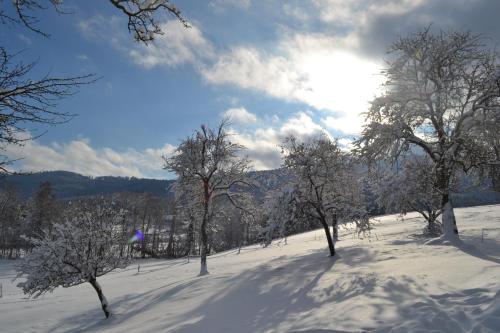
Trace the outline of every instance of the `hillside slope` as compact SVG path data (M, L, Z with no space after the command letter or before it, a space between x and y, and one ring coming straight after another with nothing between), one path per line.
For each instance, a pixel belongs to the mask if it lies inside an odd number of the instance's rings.
M0 262L0 281L4 286L4 297L0 299L1 332L249 332L418 332L436 330L442 332L500 332L500 205L457 209L458 223L465 246L459 248L443 245L425 245L426 240L416 236L424 225L420 217L410 214L402 221L393 216L378 217L371 236L363 239L354 238L351 230L342 230L336 259L328 257L323 233L319 230L288 238L286 246L282 241L264 249L257 245L243 248L240 253L229 251L209 257L209 276L197 277L199 260L152 260L140 262L140 273L137 273L137 264L100 278L104 292L111 304L114 315L108 320L104 319L95 293L89 284L66 289L61 288L37 300L27 300L10 281L14 274L12 262Z

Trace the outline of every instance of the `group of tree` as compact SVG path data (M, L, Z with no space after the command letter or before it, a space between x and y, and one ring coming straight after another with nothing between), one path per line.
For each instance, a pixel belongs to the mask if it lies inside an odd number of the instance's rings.
M96 278L126 264L135 252L144 257L165 254L169 256L200 254L200 275L208 274L207 257L211 252L261 239L266 245L274 238L317 227L323 228L330 255L334 257L339 223L354 223L360 233L370 229L366 198L366 184L370 181L369 172L382 167L384 173L374 186L381 204L404 213L411 210L417 211L427 219L427 233L458 241L458 230L450 197L456 174L474 172L490 175L495 185L498 180L500 117L500 73L497 53L484 44L484 39L469 32L445 31L433 33L430 27L396 41L390 48L384 93L373 101L366 115L367 123L352 152L341 149L336 140L323 133L304 141L291 136L283 141L283 169L289 176L289 184L284 190L272 193L272 200L254 197L251 190L259 184L249 176L250 164L241 145L231 141L226 119L213 129L204 125L180 143L175 154L164 158L165 169L176 174L175 198L169 201L145 195L141 198L118 197L56 202L48 189L43 187L29 205L21 202L14 190L1 192L1 252L6 256L27 255L20 268L20 275L27 279L19 284L27 294L38 296L59 286L67 287L88 282L95 288L107 318L111 312ZM92 75L59 78L48 76L36 80L30 77L34 64L25 65L0 45L0 144L23 144L28 123L55 123L66 120L71 115L55 110L57 100L73 94L75 89L94 80ZM177 9L167 1L109 1L128 18L128 28L139 42L150 42L161 30L155 15L161 11L172 14L187 25ZM45 34L36 27L37 18L30 13L42 8L37 0L11 2L11 11L2 3L0 23L20 24L37 33ZM132 245L127 239L139 228L145 236ZM49 1L57 10L63 1ZM6 156L0 163L4 171L8 160Z
M440 31L434 34L429 27L406 37L402 37L390 47L388 67L384 72L386 77L385 92L374 100L367 114L367 123L359 140L355 143L357 154L370 163L375 164L384 161L393 165L415 153L419 161L406 162L404 190L406 198L402 208L412 207L423 213L431 225L439 213L441 217L443 237L454 241L458 241L458 230L450 196L454 177L459 172L468 173L481 169L489 171L493 177L499 163L498 147L500 128L500 66L497 52L485 46L485 39L470 32L452 31ZM424 163L428 173L423 178L415 177L420 170L417 163ZM435 196L439 197L439 207L436 208ZM431 207L423 209L426 204Z

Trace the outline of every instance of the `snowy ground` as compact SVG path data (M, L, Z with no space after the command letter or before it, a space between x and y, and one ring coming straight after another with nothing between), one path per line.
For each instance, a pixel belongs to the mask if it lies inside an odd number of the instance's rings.
M351 232L343 230L341 241L337 243L338 258L328 258L324 235L320 230L290 237L287 245L275 244L267 248L252 246L243 249L239 255L234 250L209 257L209 276L197 277L199 260L142 261L139 275L136 265L100 278L104 292L111 304L114 315L105 321L95 292L89 284L66 289L61 288L37 300L27 300L11 281L14 274L12 261L0 261L0 281L3 285L3 296L0 300L0 332L7 332L297 332L453 332L500 332L500 206L484 206L456 210L459 228L465 245L459 248L445 245L424 245L426 240L416 236L423 226L422 220L412 213L400 222L393 216L377 218L371 238L354 239Z

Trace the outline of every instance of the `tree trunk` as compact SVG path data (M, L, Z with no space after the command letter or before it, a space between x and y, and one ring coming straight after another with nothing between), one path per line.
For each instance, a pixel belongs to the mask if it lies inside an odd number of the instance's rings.
M334 241L338 241L338 219L336 214L333 215L332 223L333 235L333 239Z
M336 255L335 254L335 250L334 243L331 236L330 229L326 221L321 221L322 225L323 225L326 236L328 243L330 254L332 256Z
M500 192L500 166L498 165L494 165L490 166L490 167L492 183L492 187L494 191ZM498 156L497 155L497 159L500 159Z
M101 287L95 278L92 278L89 282L93 287L97 293L102 307L102 309L107 319L111 314L107 300L102 291Z
M174 239L176 223L176 217L174 213L174 216L171 222L169 234L169 240L168 245L166 251L168 257L174 257L175 253L174 252Z
M201 245L200 243L201 255L200 253L201 261L200 276L205 275L209 273L207 269L207 264L208 242L208 238L206 228L207 222L207 218L205 213L203 219L201 226Z
M429 212L428 219L428 225L427 229L428 235L434 236L438 236L442 234L442 229L441 227L436 221L437 218L433 212Z
M446 238L454 239L458 239L459 235L458 230L456 225L456 221L453 208L450 200L443 197L442 204L442 221L444 234Z
M190 221L189 225L188 226L186 244L185 249L185 255L189 256L192 252L193 245L194 241L194 226L193 221Z
M450 198L450 188L449 190L451 175L451 170L442 165L438 165L436 168L437 174L436 182L436 186L439 191L441 195L442 222L443 226L444 236L449 239L458 239L459 234L453 209Z
M199 276L201 276L209 274L207 267L208 242L208 238L206 228L207 228L209 209L209 203L210 197L208 187L208 182L204 182L204 213L202 222L200 227L201 245L200 243L201 251L201 264Z

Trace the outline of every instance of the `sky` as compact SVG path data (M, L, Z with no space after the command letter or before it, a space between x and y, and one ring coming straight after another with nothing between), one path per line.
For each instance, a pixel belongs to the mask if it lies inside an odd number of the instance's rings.
M92 176L128 176L152 178L173 178L162 167L162 156L172 154L179 142L203 124L215 127L225 115L231 118L232 140L244 145L255 170L278 168L280 164L280 144L287 135L294 135L302 139L325 132L346 147L361 132L364 112L369 108L369 101L382 92L384 79L380 73L387 59L387 49L397 38L431 25L432 29L461 29L483 34L493 46L500 42L500 1L492 0L315 0L307 1L241 0L173 1L192 27L186 29L170 15L159 17L164 34L148 46L135 42L128 32L126 19L105 0L75 1L64 0L65 15L49 9L38 12L40 29L50 34L49 39L18 26L0 25L1 43L22 62L37 62L32 76L72 76L93 73L100 77L97 82L81 88L78 93L58 104L56 111L77 114L69 122L49 127L33 126L29 129L36 138L22 146L6 146L9 158L19 159L13 166L16 170L31 171L65 170Z

